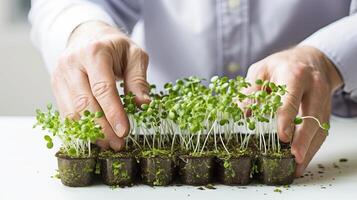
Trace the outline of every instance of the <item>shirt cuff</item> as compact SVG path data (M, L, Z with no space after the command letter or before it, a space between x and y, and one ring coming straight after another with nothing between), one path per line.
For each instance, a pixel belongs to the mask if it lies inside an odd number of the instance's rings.
M45 64L51 73L56 66L58 59L60 55L66 47L69 38L74 29L84 22L91 21L101 21L113 26L116 26L112 19L100 6L93 3L87 2L79 1L71 3L64 8L57 16L50 26L48 27L47 34L44 38L43 43L40 48L44 56Z
M344 83L343 90L349 94L353 100L357 101L357 65L356 67L357 59L356 53L357 51L357 15L353 15L341 19L321 29L300 43L299 45L305 45L314 47L318 49L326 55L335 65L339 71L342 76Z

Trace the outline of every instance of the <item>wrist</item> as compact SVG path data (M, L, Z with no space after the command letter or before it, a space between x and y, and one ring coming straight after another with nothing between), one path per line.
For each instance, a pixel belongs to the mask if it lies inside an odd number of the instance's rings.
M329 58L324 55L322 56L324 56L326 72L328 78L330 83L331 83L332 94L338 89L342 87L343 83L343 80L341 75L339 71L335 65Z
M298 48L303 48L305 49L305 53L309 55L313 55L312 58L313 58L311 62L312 66L318 66L320 69L325 75L330 86L332 94L343 85L343 80L341 75L334 63L326 56L323 52L316 48L311 46L301 46Z
M81 24L74 29L69 38L67 44L67 46L71 46L74 44L83 43L87 41L90 41L97 37L97 35L98 35L105 30L112 28L111 26L103 22L99 21L88 21Z

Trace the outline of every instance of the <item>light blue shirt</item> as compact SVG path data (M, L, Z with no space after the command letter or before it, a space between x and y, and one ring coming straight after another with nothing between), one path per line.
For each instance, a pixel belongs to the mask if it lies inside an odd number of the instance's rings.
M178 78L194 75L207 78L215 74L228 76L245 75L249 66L254 63L275 52L300 44L313 46L321 50L338 68L343 78L345 85L334 97L334 113L343 116L350 116L357 115L357 52L357 0L144 0L90 0L103 9L111 17L101 17L100 19L110 24L114 24L129 34L133 34L134 39L148 52L150 59L148 74L149 82L162 86L164 82L173 81ZM75 20L79 16L73 15L71 20ZM82 9L84 13L92 11Z

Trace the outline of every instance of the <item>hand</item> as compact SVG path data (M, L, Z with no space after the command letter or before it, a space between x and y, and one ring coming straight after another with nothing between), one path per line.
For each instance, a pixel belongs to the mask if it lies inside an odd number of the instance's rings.
M130 91L136 95L136 101L138 104L147 103L150 99L148 95L149 89L146 79L146 72L148 64L148 55L125 35L117 29L103 23L94 21L85 23L76 28L68 41L68 45L60 59L52 75L52 86L59 110L63 117L78 118L84 110L95 111L103 111L106 116L98 120L105 134L105 139L97 142L99 146L105 149L110 147L115 150L120 150L124 145L124 137L128 134L129 128L129 123L119 96L116 84L116 79L124 79L124 92Z
M319 128L318 124L313 120L304 120L303 123L295 128L293 121L297 114L301 116L305 116L309 115L317 118L322 122L328 122L331 112L331 99L333 92L343 84L341 77L335 67L324 54L315 48L307 46L298 46L291 49L276 53L252 65L248 71L247 78L252 84L257 79L267 80L286 85L288 92L282 99L283 103L282 107L278 111L278 131L281 141L286 142L292 141L291 152L295 157L297 164L296 176L302 175L304 170L324 141L326 136L326 132Z

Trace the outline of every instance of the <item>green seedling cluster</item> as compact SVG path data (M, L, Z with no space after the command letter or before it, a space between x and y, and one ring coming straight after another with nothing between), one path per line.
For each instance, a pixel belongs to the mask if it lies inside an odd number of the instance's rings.
M66 118L62 120L58 111L53 111L51 103L47 107L47 111L36 110L37 115L36 116L37 123L33 126L35 127L40 126L43 130L47 130L51 135L44 135L44 140L45 140L49 149L53 148L53 138L55 137L59 138L62 144L61 151L67 155L73 157L91 157L91 144L99 139L103 139L104 135L102 131L100 126L96 124L95 120L103 116L103 113L101 112L92 113L88 111L84 111L83 114L79 120L77 120Z
M56 155L58 163L61 180L64 185L75 187L89 185L93 179L96 163L100 162L99 170L104 183L110 185L130 185L135 183L138 173L144 183L150 185L168 185L178 176L184 184L199 185L206 185L212 182L213 178L217 176L221 183L229 185L242 184L247 184L258 175L263 183L269 185L290 184L294 179L296 164L289 145L280 143L277 127L278 110L283 104L282 98L288 93L286 86L263 80L257 80L251 84L241 77L231 78L214 76L208 81L194 76L178 80L174 83L165 83L163 91L157 92L154 85L150 86L150 103L137 105L135 101L135 95L130 92L120 97L130 123L130 130L124 151L93 153L91 144L105 137L101 127L96 123L97 119L103 116L103 112L94 112L84 111L79 119L61 118L58 111L53 110L52 105L48 105L46 111L37 110L36 123L34 127L38 126L50 133L43 137L48 148L52 148L54 144L54 138L58 138L62 144L60 150ZM328 132L329 124L320 122L317 116L302 116L295 118L294 122L297 126L307 119L316 121L320 128Z
M288 93L285 85L278 85L272 82L260 80L256 80L254 84L259 89L253 91L249 89L252 85L241 77L231 78L214 76L209 82L196 77L190 77L177 80L175 84L169 83L164 84L164 91L156 92L155 86L151 86L151 103L139 106L135 105L135 96L131 93L121 96L126 111L128 115L131 127L129 138L141 149L166 149L170 148L172 153L178 147L179 151L188 152L192 155L200 155L208 151L224 150L227 155L234 151L247 149L251 137L256 137L259 141L259 149L263 153L280 151L279 135L277 133L277 109L283 105L282 97ZM316 120L321 128L327 131L329 128L327 123L320 124L319 120L312 116L296 117L295 124L302 123L302 120L308 118ZM144 136L144 140L137 140L140 135Z
M160 150L169 150L171 153L176 150L198 156L210 151L222 151L229 155L233 152L247 150L251 138L255 137L258 141L260 151L264 154L268 152L280 152L279 136L277 132L277 110L283 104L282 97L288 93L285 85L278 85L272 82L260 80L255 80L254 87L259 90L251 90L251 84L242 77L231 78L214 76L209 82L194 76L177 80L175 84L167 82L164 86L164 91L156 92L156 87L152 84L150 93L151 103L138 106L135 102L135 96L131 93L120 96L129 119L131 129L127 142L133 144L139 149L149 151L145 154L156 153ZM48 148L53 148L53 137L58 137L62 143L62 151L71 156L83 157L91 155L91 142L105 138L100 126L96 124L95 120L103 116L102 112L92 113L88 111L83 112L82 117L77 120L67 118L62 120L58 111L52 110L52 105L48 105L46 113L37 109L37 122L34 127L38 126L52 134L44 136ZM328 123L321 123L315 116L305 116L294 119L294 124L301 124L304 119L314 119L321 128L327 131L329 127Z

